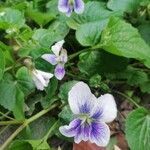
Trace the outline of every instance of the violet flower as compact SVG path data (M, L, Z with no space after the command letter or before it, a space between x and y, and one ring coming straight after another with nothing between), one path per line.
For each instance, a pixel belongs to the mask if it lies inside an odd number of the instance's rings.
M48 86L50 79L51 78L53 77L53 74L45 72L35 69L34 68L31 72L32 78L34 82L37 89L43 91L41 90L45 90L43 89Z
M58 3L58 10L61 12L66 13L67 17L68 15L69 17L74 10L77 14L81 14L84 10L84 4L83 0L59 0Z
M66 125L59 128L60 132L65 136L70 137L74 137L74 139L75 143L79 143L82 141L89 141L98 145L99 146L105 147L108 143L110 138L110 130L107 124L105 123L108 123L114 120L117 114L117 110L115 101L112 95L111 94L107 94L103 95L98 98L95 97L91 92L87 84L86 84L82 82L79 82L73 86L69 93L69 99L68 99L70 107L72 111L76 116L76 117L73 121L72 120L68 126Z
M55 54L46 54L42 55L42 58L47 61L53 65L57 65L56 66L54 74L55 76L58 80L62 80L62 78L63 78L65 74L65 70L64 66L67 61L68 57L67 56L67 51L62 47L64 43L64 40L58 42L50 48L53 50L51 51Z

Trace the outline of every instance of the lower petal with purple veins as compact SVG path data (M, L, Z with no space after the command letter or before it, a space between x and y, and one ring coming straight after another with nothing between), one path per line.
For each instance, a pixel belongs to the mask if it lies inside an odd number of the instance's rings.
M105 147L108 143L110 138L110 132L109 128L105 123L99 122L94 122L91 124L91 128L90 139L91 143L94 143L98 145L99 146Z
M59 11L67 13L69 10L70 9L69 0L59 0L58 3L58 9Z
M84 4L83 0L74 0L74 11L78 14L79 14L83 13L84 9Z
M85 123L84 126L83 130L84 134L83 132L84 137L83 135L83 141L88 141L89 140L89 136L91 131L91 125L87 123Z
M83 123L82 121L82 125L81 123L80 127L77 128L77 131L74 140L75 138L75 143L80 143L81 141L85 141L85 142L89 140L89 138L91 131L91 124L90 124L86 122Z
M55 73L54 73L56 78L59 80L62 80L63 76L64 78L65 72L64 65L58 64L55 69Z
M80 125L77 130L76 134L74 138L75 143L77 143L77 144L81 142L82 141L84 136L83 127Z
M69 125L70 126L63 126L59 128L59 130L64 136L69 137L73 137L77 135L78 133L78 129L80 128L82 120L78 119L74 119Z

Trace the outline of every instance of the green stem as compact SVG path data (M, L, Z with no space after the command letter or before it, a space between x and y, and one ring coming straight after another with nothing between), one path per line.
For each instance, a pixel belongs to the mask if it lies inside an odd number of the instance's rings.
M4 70L4 72L5 72L9 71L18 67L19 67L23 66L19 64L15 65L17 64L14 65L9 67Z
M121 92L117 91L113 91L113 92L122 96L127 99L127 100L133 104L138 108L142 107L138 104L131 98L125 94Z
M39 118L54 108L59 104L55 104L51 106L51 107L41 111L27 120L26 123L29 124L35 120Z
M10 112L9 110L8 112L4 114L5 113L1 112L0 113L2 116L1 118L0 116L0 119L1 121L4 117L10 119L11 120L15 120L15 119L8 116L8 115Z
M49 108L41 111L35 115L28 119L24 121L24 123L10 136L4 143L1 147L0 150L5 150L5 149L16 136L29 124L34 121L48 112L57 106L57 104L52 105L50 108Z
M92 48L87 48L77 52L69 56L68 62L69 61L73 59L73 58L81 54L82 53L92 50L97 50L95 49L91 47Z
M0 121L0 126L13 124L23 124L25 122L23 121L11 120L13 121Z
M5 149L14 138L27 126L24 124L22 124L11 136L7 139L1 147L0 150L5 150Z
M53 125L49 130L45 136L43 137L43 141L48 141L46 140L50 137L49 136L53 130L55 130L58 125L59 121L56 121Z

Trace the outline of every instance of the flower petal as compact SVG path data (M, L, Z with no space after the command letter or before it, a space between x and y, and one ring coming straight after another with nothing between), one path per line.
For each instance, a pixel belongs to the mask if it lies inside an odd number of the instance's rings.
M68 12L69 8L69 0L59 0L58 3L58 10L61 12Z
M53 65L56 65L57 64L57 60L56 57L57 59L56 55L52 54L45 54L41 56L42 58Z
M82 82L79 82L73 86L68 95L68 99L69 103L71 109L74 114L86 113L90 113L90 110L91 112L93 106L94 106L93 100L91 99L93 99L93 95L90 90L90 89L87 84L86 84Z
M110 137L110 132L109 128L106 124L101 122L102 123L98 122L94 122L91 124L91 128L90 139L91 143L95 143L96 145L104 147L108 144Z
M45 86L37 77L33 76L32 78L37 89L43 91Z
M38 89L40 90L44 90L44 87L47 86L47 85L43 77L39 72L39 70L36 70L36 69L32 71L32 78L37 88Z
M75 143L77 143L77 144L81 142L83 140L84 134L82 126L80 125L77 130L76 134L74 138Z
M91 128L90 124L86 123L84 123L82 131L83 131L83 141L88 141L89 139L90 134L91 130Z
M92 111L94 112L94 111L98 113L99 111L99 117L98 114L96 119L98 119L104 122L108 123L112 121L116 118L117 114L117 109L116 104L114 98L111 94L106 94L101 96L97 99L97 103L94 104L98 105L94 107ZM96 117L96 114L95 115Z
M66 12L66 16L69 17L70 17L73 11L73 6L70 5L68 11Z
M63 43L64 45L64 40L62 40L54 44L51 48L54 54L58 57L61 49L62 49Z
M59 80L62 80L63 76L64 78L65 72L64 65L60 64L58 64L55 69L55 73L54 73L56 78Z
M60 61L65 64L66 63L68 59L67 52L64 48L63 50L62 48L60 56Z
M77 130L76 134L74 138L75 143L80 143L81 141L85 141L85 142L89 140L89 138L91 130L91 126L85 122L83 124L83 120L81 124L77 129Z
M38 74L42 75L42 77L46 80L48 80L53 77L53 74L46 72L38 70L37 69Z
M74 119L69 125L70 126L65 125L67 126L63 126L59 128L59 130L61 133L62 134L67 137L73 137L77 134L78 130L78 128L80 128L82 120L78 119Z
M84 9L84 4L83 0L74 0L74 11L78 14L79 14L83 13Z

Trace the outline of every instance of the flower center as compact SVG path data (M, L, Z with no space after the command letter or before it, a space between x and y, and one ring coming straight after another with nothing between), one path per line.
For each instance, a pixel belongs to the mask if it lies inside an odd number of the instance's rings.
M94 119L90 118L91 117L87 114L82 114L78 117L82 120L83 123L91 124L93 120Z
M69 5L72 6L74 5L74 0L69 0Z

